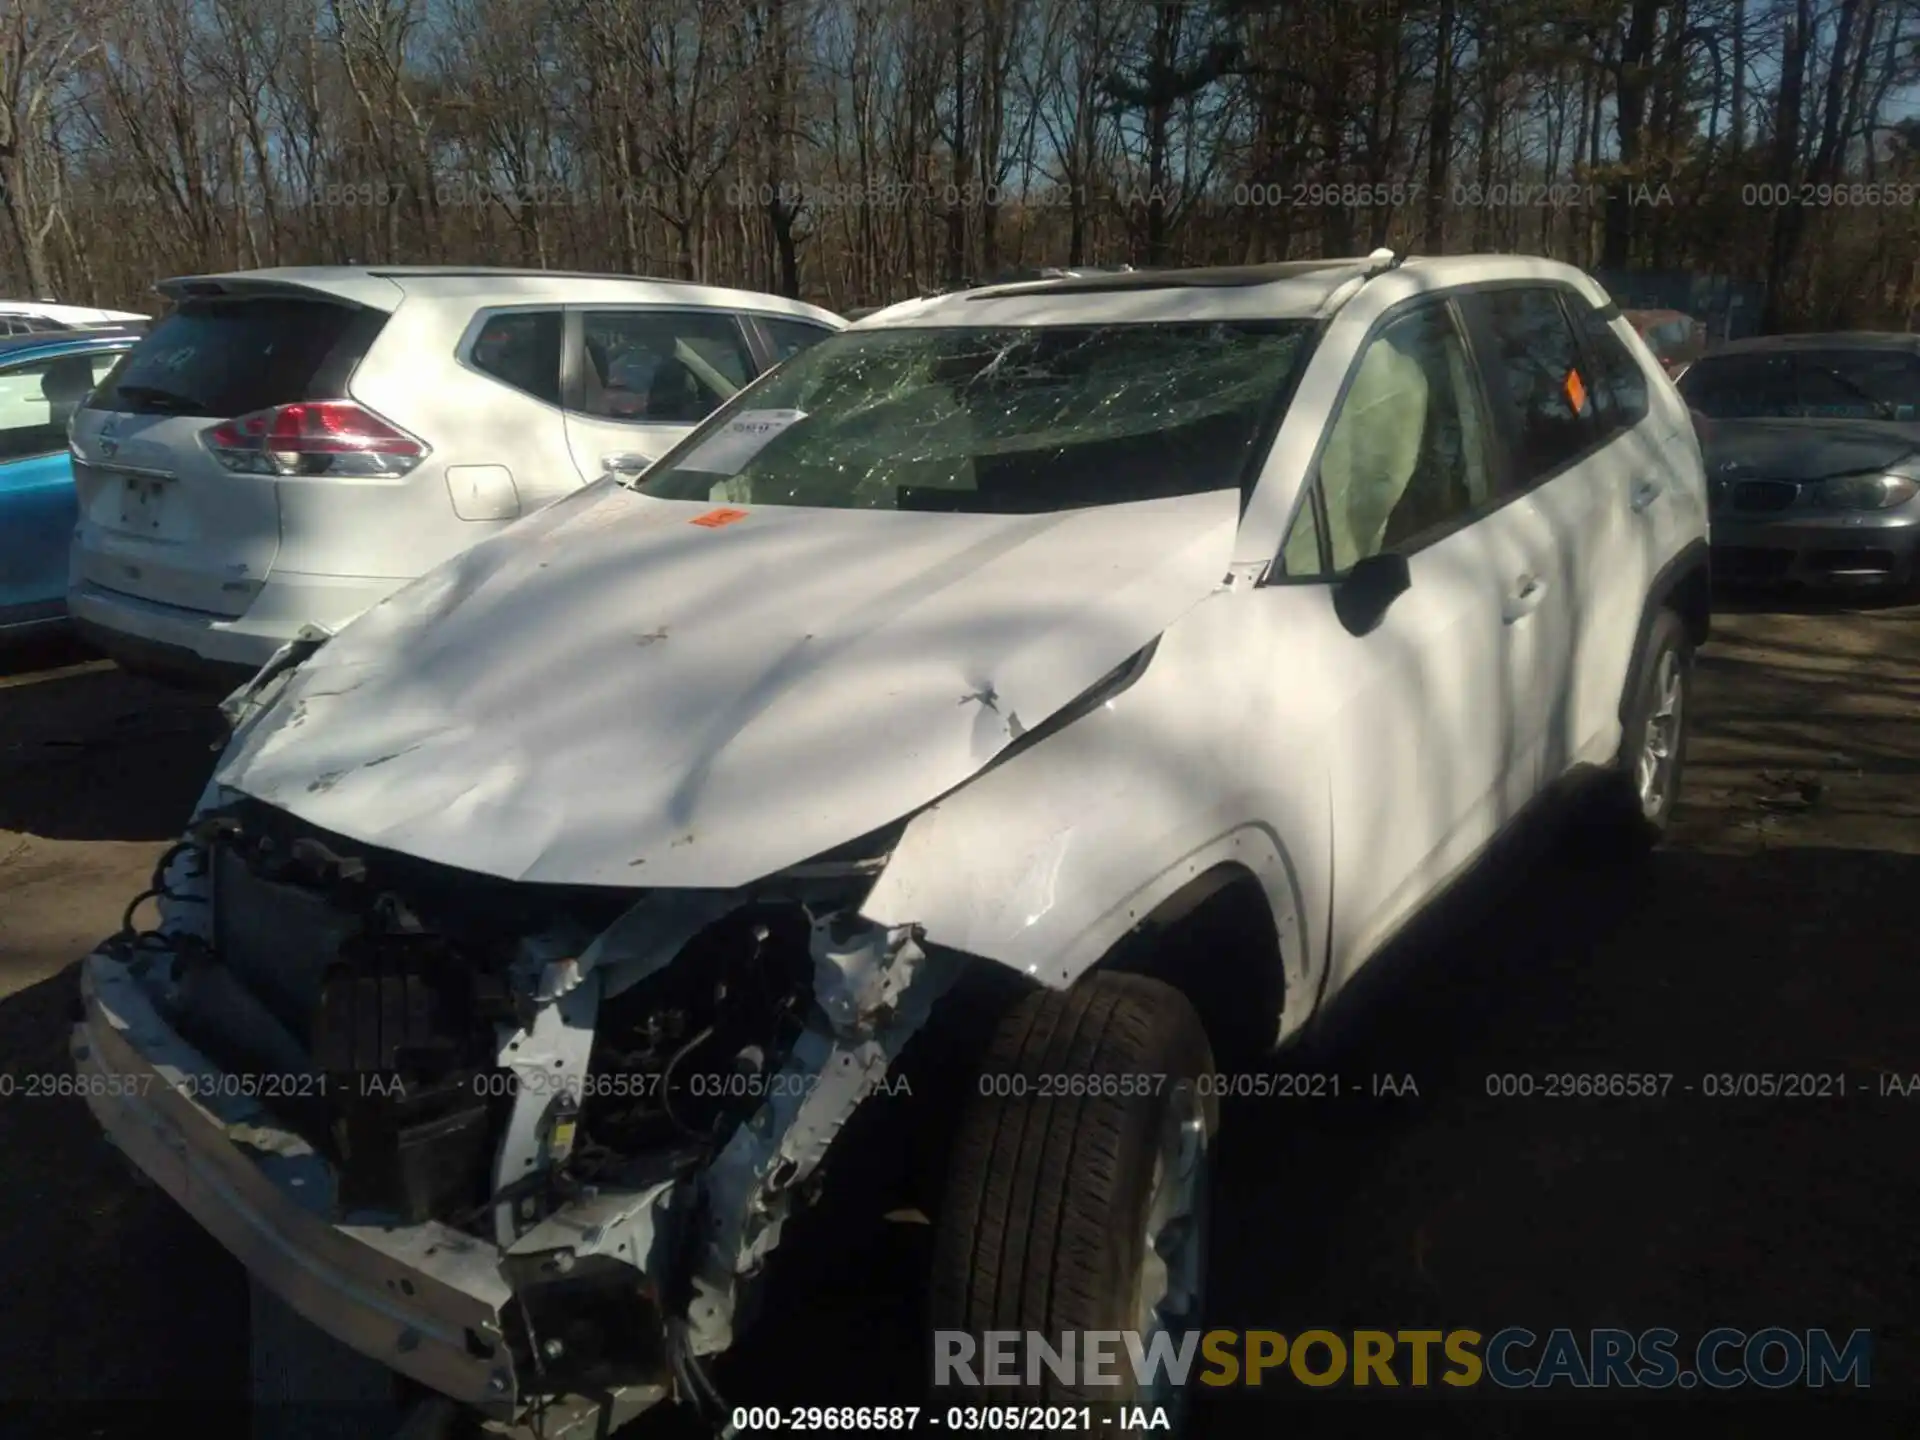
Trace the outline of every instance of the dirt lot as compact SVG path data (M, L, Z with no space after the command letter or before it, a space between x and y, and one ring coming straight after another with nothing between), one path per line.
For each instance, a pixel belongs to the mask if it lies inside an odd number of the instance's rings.
M1498 862L1507 886L1472 885L1444 921L1408 938L1295 1066L1343 1076L1342 1099L1245 1102L1229 1109L1214 1257L1217 1323L1250 1328L1672 1326L1688 1341L1715 1325L1876 1330L1871 1391L1779 1395L1318 1391L1284 1384L1202 1404L1202 1435L1509 1435L1642 1432L1743 1435L1792 1416L1849 1435L1912 1435L1920 1408L1919 1100L1880 1095L1880 1075L1920 1071L1920 609L1727 613L1702 661L1681 834L1643 871L1598 867L1566 845L1517 842ZM244 1286L226 1259L161 1197L133 1186L76 1101L0 1101L1 1396L34 1434L150 1435L190 1405L205 1435L235 1433L242 1424ZM115 925L205 780L215 728L207 710L99 666L43 653L0 674L0 1059L16 1076L62 1069L75 956ZM926 1231L856 1214L840 1243L786 1251L766 1324L720 1377L735 1399L864 1404L915 1399L921 1362L911 1283ZM1671 1072L1662 1101L1490 1098L1488 1076L1566 1072ZM1700 1094L1708 1074L1758 1071L1841 1073L1855 1092L1842 1100L1724 1100ZM1411 1076L1419 1094L1391 1099L1352 1094L1373 1074ZM696 1433L669 1413L641 1421L635 1440Z

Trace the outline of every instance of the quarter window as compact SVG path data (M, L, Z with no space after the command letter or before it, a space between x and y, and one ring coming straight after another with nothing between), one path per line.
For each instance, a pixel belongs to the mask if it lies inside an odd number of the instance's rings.
M472 345L471 360L477 369L537 399L556 406L561 403L560 366L562 343L562 313L558 310L500 312L489 317Z
M1581 350L1556 291L1546 288L1518 288L1489 291L1475 298L1487 337L1489 378L1498 400L1503 400L1517 483L1525 487L1541 480L1586 450L1596 438L1593 378L1584 372Z
M760 323L764 328L773 347L775 363L783 362L803 350L833 334L832 330L810 322L782 318L760 317Z
M1312 496L1304 497L1283 545L1282 560L1282 574L1289 578L1313 578L1325 574L1321 545L1321 531Z
M1486 418L1481 409L1467 353L1446 305L1427 305L1389 324L1363 350L1319 460L1318 475L1334 572L1343 572L1361 559L1389 550L1411 550L1494 500ZM1297 521L1287 543L1288 573L1296 556L1304 564L1309 551Z
M733 315L717 312L654 311L595 311L584 314L584 359L579 413L599 418L647 423L695 423L744 387L753 370L742 332Z

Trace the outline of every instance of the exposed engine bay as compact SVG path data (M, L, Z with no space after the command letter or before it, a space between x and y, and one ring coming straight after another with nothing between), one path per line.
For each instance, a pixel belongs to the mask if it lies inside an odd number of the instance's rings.
M463 1235L494 1252L511 1298L499 1308L498 1334L469 1332L468 1350L504 1362L488 1381L492 1397L520 1404L646 1385L717 1407L701 1358L727 1348L793 1197L952 976L958 957L928 955L910 929L877 928L853 909L877 864L858 855L884 836L747 892L665 892L519 884L488 879L319 833L271 806L230 794L204 809L155 877L164 920L159 930L118 936L104 951L127 962L172 1029L220 1072L230 1092L259 1099L266 1123L248 1127L249 1144L288 1155L309 1147L331 1172L330 1219L388 1234Z

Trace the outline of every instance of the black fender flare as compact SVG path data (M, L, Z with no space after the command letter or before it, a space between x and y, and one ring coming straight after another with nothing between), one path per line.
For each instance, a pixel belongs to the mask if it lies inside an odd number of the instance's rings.
M1647 643L1657 616L1665 609L1674 609L1687 622L1689 638L1696 649L1708 640L1711 629L1711 553L1707 539L1699 538L1688 543L1661 567L1648 588L1619 702L1619 713L1623 726L1627 721L1629 708L1638 693L1646 660Z

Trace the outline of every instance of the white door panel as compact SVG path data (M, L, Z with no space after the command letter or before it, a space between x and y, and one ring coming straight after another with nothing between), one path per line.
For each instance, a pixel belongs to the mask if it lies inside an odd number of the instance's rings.
M1580 760L1605 759L1617 748L1619 699L1649 579L1644 539L1649 491L1656 506L1663 476L1640 431L1628 431L1532 493L1530 501L1543 518L1566 578L1567 601L1555 629L1558 653L1550 662L1551 709L1544 718L1548 779Z
M645 469L693 429L689 424L655 425L622 422L568 412L566 419L567 442L571 459L583 482L592 482L615 470L630 473Z
M1338 698L1327 729L1333 837L1332 976L1343 980L1417 907L1475 855L1538 785L1538 727L1528 710L1540 667L1540 636L1553 595L1542 519L1521 498L1500 502L1489 418L1450 305L1417 305L1389 319L1360 349L1319 455L1310 505L1297 513L1281 559L1285 575L1342 575L1384 553L1405 555L1409 586L1365 634L1338 633L1322 680ZM1330 612L1340 579L1321 592Z
M1334 972L1343 979L1434 889L1477 854L1531 784L1514 776L1523 759L1514 700L1535 662L1524 620L1507 621L1508 604L1529 561L1520 506L1510 505L1410 557L1411 587L1388 611L1378 628L1363 637L1344 636L1346 652L1326 674L1339 677L1345 698L1331 718L1329 749L1334 828Z
M1522 803L1565 771L1570 761L1572 736L1579 728L1582 628L1594 579L1587 529L1596 521L1589 482L1579 467L1513 503L1506 528L1521 555L1522 588L1531 587L1524 614L1506 616L1517 661L1513 695L1523 777L1517 772L1513 796Z
M1567 286L1524 286L1482 291L1467 303L1476 325L1476 342L1504 430L1513 482L1527 488L1521 541L1530 551L1528 570L1545 582L1539 603L1525 623L1533 659L1527 683L1517 694L1518 720L1537 785L1554 781L1577 762L1608 760L1618 746L1620 689L1646 586L1632 507L1658 505L1658 477L1639 431L1618 428L1635 407L1646 413L1646 381L1637 362L1611 335L1590 302Z

